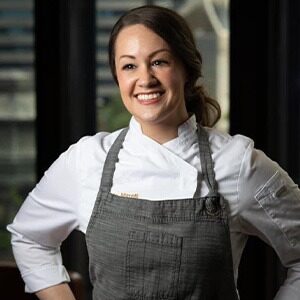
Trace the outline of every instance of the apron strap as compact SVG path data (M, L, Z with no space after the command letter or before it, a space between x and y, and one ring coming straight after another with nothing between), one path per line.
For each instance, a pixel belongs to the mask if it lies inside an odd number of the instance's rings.
M113 181L113 177L115 170L115 166L118 161L118 155L121 148L124 140L129 128L128 127L124 129L123 129L112 145L108 152L103 168L100 189L105 192L110 192L112 185Z
M216 183L211 152L209 144L208 134L205 129L198 124L197 125L197 130L199 147L200 155L200 161L202 170L202 174L198 173L197 184L197 188L195 194L195 196L198 191L200 194L200 190L201 178L203 177L206 183L209 190L209 194L206 196L214 196L218 195L217 187L217 183Z
M203 177L201 173L199 172L198 171L197 178L197 185L196 190L193 196L193 198L200 198L201 196L201 184Z

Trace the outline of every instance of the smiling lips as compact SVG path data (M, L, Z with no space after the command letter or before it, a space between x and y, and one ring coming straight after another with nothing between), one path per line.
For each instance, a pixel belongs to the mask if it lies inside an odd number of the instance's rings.
M156 92L154 93L150 93L144 94L142 93L137 95L136 98L143 104L150 104L155 103L159 101L161 96L164 93L160 92Z

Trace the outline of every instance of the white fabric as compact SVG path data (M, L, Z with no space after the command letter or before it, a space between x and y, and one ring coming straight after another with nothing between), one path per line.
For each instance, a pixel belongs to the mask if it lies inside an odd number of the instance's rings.
M229 203L230 225L234 269L236 278L241 255L248 235L256 235L273 247L284 265L289 268L288 278L278 294L276 300L293 300L300 299L300 191L284 171L261 151L254 149L253 141L241 135L231 136L208 128L211 149L219 191ZM12 233L12 241L15 258L26 283L26 291L33 292L69 279L62 265L59 249L61 243L73 229L77 229L85 234L99 187L103 165L107 152L120 131L109 133L102 132L90 137L85 137L72 146L55 161L35 188L28 196L8 230ZM129 130L119 155L113 182L112 193L138 198L153 200L187 198L193 197L197 182L197 172L201 171L196 132L196 123L194 115L178 128L178 137L162 145L142 134L139 124L132 117ZM200 195L205 196L208 190L203 181Z

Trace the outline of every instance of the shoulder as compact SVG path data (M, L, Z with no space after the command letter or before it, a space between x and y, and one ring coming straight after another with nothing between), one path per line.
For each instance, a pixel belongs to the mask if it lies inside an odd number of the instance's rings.
M101 153L105 155L109 150L111 146L122 130L123 129L118 130L111 133L107 132L99 132L94 135L90 136L85 136L81 138L78 142L71 146L80 149L81 153L85 155L89 155L95 152L97 152Z
M227 133L222 132L214 128L210 128L204 127L208 134L211 151L213 155L219 155L234 154L235 158L240 157L241 160L248 148L254 148L254 143L252 139L243 135L238 134L233 136Z
M238 213L242 210L248 210L253 204L254 196L279 169L278 164L266 156L264 152L255 148L254 141L250 138L243 135L230 135L226 133L223 133L215 129L206 129L208 133L211 150L215 168L216 178L218 182L220 191L229 199L230 199L231 211L233 215Z
M216 179L218 181L220 190L224 193L232 193L237 190L237 185L243 163L244 164L249 149L254 149L254 142L249 138L243 135L232 135L225 133L213 128L205 128L208 134L209 141L212 157L214 164Z
M236 165L236 169L239 173L238 175L241 182L249 181L251 179L256 179L257 183L267 179L280 169L277 163L272 160L262 151L256 148L253 140L250 138L243 135L234 135L232 136L226 133L223 133L215 129L206 129L208 133L211 147L212 155L223 160L225 164L231 166L231 168Z
M99 172L102 168L107 154L111 146L120 133L122 129L116 131L111 133L107 132L99 132L94 135L90 136L85 136L70 146L68 150L61 155L65 157L65 160L69 166L76 169L76 173L80 174L81 180L95 172Z

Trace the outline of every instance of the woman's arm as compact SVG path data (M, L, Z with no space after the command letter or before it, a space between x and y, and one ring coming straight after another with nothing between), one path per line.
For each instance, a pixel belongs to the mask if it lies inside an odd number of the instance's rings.
M276 163L268 158L264 153L253 148L251 143L246 151L240 172L238 185L239 209L240 222L242 231L246 234L258 236L275 250L282 264L288 269L287 278L275 297L276 300L300 300L300 191L298 187L283 169Z
M25 282L25 292L34 293L43 289L63 283L69 282L70 280L68 273L62 263L62 259L59 247L54 247L44 246L37 243L12 230L12 246L15 260L20 270L22 277Z
M36 294L39 299L42 300L75 300L75 298L68 284L67 283L63 283L63 284L56 285L42 290L37 292Z
M68 151L64 153L55 161L23 203L13 222L8 228L12 235L12 246L16 262L21 272L22 277L25 282L25 286L26 292L33 293L69 281L69 277L67 272L63 265L60 250L60 246L63 240L68 236L71 231L78 228L79 219L77 215L79 199L79 184L77 163L78 159L78 147L71 147Z

